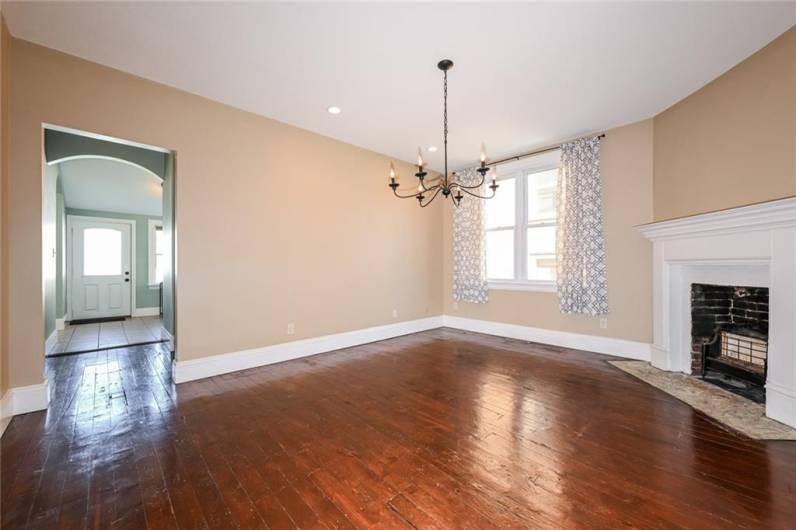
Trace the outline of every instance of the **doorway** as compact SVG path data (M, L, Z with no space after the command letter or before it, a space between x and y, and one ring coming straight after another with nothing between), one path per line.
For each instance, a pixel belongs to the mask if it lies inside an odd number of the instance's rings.
M175 282L173 153L169 150L61 127L44 125L43 267L45 356L52 357L162 343L173 357L176 344L174 289Z

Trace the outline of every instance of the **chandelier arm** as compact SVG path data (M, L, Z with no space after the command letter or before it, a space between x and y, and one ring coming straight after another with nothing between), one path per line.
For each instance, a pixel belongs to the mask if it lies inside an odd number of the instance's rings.
M433 177L432 178L424 179L424 183L423 181L424 186L428 184L434 183L433 187L429 185L427 189L431 189L436 186L441 186L443 182L443 178L440 174L439 176Z
M483 185L485 181L485 174L481 176L481 179L479 183L475 185L471 186L465 186L458 182L452 182L451 187L455 186L461 189L477 189L483 186Z
M397 192L397 189L393 189L393 192L396 197L404 199L409 198L415 198L420 195L428 191L432 191L436 190L439 191L439 184L426 189L422 192L416 192L412 194L408 195L402 195Z
M493 188L492 193L490 196L483 196L476 193L474 193L468 190L469 189L460 188L463 192L474 197L481 199L490 199L494 197L495 195L495 191Z
M423 209L424 208L433 202L435 198L436 198L440 191L441 190L438 186L436 190L429 200L424 203L421 200L420 205Z

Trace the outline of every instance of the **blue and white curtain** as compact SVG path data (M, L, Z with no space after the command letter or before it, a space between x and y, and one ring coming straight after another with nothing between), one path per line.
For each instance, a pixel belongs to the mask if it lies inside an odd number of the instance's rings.
M608 298L601 193L600 156L600 141L598 136L562 144L558 177L557 202L558 227L557 232L557 288L561 313L596 315L608 314Z
M453 207L453 298L457 301L480 303L486 303L488 299L488 287L486 277L485 229L483 201L467 196L458 207ZM482 179L475 167L457 173L457 180L465 185L475 185Z

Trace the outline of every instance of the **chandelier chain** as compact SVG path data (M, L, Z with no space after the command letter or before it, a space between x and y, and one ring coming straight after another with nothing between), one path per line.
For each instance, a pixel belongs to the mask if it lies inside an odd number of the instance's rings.
M447 74L447 70L443 72L444 76L443 88L444 98L444 110L443 114L444 136L444 153L445 169L444 179L447 184L448 176L447 158L448 135L448 124L447 105L448 91Z

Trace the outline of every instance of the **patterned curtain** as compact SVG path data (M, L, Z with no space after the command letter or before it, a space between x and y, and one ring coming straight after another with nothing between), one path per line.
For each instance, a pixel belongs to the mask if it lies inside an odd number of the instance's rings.
M562 144L558 181L557 212L558 218L557 241L557 289L561 312L596 316L608 313L607 285L602 212L600 162L600 139L595 137Z
M457 301L484 303L488 302L488 288L486 278L485 234L482 201L466 194L459 207L453 207L453 298ZM478 183L481 178L474 167L457 173L457 180L465 185L473 185Z

